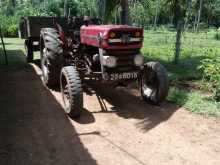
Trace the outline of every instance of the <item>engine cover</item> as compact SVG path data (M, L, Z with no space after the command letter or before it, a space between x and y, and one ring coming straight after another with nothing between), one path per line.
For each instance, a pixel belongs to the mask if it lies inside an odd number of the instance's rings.
M82 26L80 31L81 43L87 45L96 47L104 49L139 49L142 47L143 43L143 30L142 28L134 27L126 25L91 25L87 26Z

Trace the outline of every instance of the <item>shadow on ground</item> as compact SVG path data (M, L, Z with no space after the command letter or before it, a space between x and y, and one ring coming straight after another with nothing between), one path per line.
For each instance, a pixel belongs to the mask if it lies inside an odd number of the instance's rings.
M23 67L20 69L4 71L6 70L0 70L0 150L0 165L74 165L93 165L97 164L90 154L81 142L73 126L68 119L59 103L55 99L51 93L43 86L39 77L31 66L23 63ZM19 51L12 51L19 57L15 57L23 62L24 56L18 56Z
M94 112L97 113L117 113L117 115L126 119L138 119L139 121L137 125L137 127L142 129L145 133L146 132L152 129L157 126L161 123L166 121L180 108L172 104L166 103L164 103L159 106L153 106L148 104L142 100L141 100L139 96L135 95L128 90L129 89L123 88L115 89L104 86L99 86L99 88L97 88L97 86L92 85L90 89L94 90L100 105L101 109L99 112ZM105 102L106 101L112 105L113 107L109 109ZM92 94L92 92L87 92L87 94Z
M5 165L51 165L70 165L74 164L85 165L93 165L98 164L80 141L79 136L60 105L48 89L43 86L39 76L32 67L32 66L25 63L25 56L22 51L18 50L8 51L10 57L11 65L3 70L0 70L0 124L0 164ZM141 99L125 90L117 90L104 87L94 88L94 89L102 108L100 113L106 113L113 112L126 119L138 119L137 127L141 128L144 131L148 131L161 123L166 121L174 114L178 107L166 103L160 107L151 106L140 100ZM78 122L82 124L95 122L93 115L88 110L84 110L82 118ZM110 111L103 100L107 101L113 106ZM16 67L16 69L8 69L12 67Z

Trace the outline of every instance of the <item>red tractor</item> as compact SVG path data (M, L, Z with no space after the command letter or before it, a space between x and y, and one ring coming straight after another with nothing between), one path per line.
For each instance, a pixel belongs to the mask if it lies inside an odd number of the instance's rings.
M165 100L167 96L169 87L168 82L167 70L158 62L150 62L144 63L144 58L141 52L142 44L143 46L144 33L142 28L134 27L126 25L100 25L99 20L95 19L71 18L73 19L59 18L45 18L41 17L42 20L40 24L41 28L40 33L40 38L35 38L34 42L39 40L39 44L35 44L36 50L39 48L41 57L41 66L43 74L43 81L45 85L49 87L60 84L61 90L66 112L73 117L79 117L83 107L83 90L82 85L88 82L95 82L97 85L103 83L109 86L125 86L133 82L137 81L139 85L141 94L144 100L150 103L158 104ZM37 19L40 23L39 18L24 18L21 24L21 27L26 27L26 29L32 24L30 20L33 19ZM34 47L26 44L27 50L27 54L29 61L33 58L28 56L33 55L29 49L33 50ZM33 43L34 36L22 34L26 39L26 43Z

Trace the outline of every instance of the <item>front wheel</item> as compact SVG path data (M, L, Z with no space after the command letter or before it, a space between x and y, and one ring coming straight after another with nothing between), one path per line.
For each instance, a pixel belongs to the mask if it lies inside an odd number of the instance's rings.
M79 117L83 108L83 95L81 81L80 77L77 70L76 70L74 66L66 66L68 67L64 67L61 72L61 76L60 80L61 90L63 100L64 108L66 112L70 117L77 118Z
M142 72L140 80L140 86L141 94L144 100L150 103L155 104L159 104L165 100L168 94L169 88L169 84L168 75L166 70L160 63L156 62L150 62L146 63Z

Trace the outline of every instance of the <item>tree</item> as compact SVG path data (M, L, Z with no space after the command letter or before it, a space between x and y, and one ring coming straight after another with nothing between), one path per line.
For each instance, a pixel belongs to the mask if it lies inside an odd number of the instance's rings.
M116 10L120 5L120 0L99 0L97 1L99 13L100 17L105 21L103 22L108 22L114 18Z
M11 3L14 8L15 8L16 4L16 0L11 0Z
M121 15L121 23L124 24L129 24L129 7L128 0L121 0L121 10L122 8Z
M172 18L174 18L173 21L175 27L177 27L179 22L183 21L181 22L183 22L186 15L186 7L187 9L186 5L185 0L169 0L167 1L171 3L171 10L173 14L174 17Z
M67 17L68 13L68 1L66 0L64 0L64 17Z
M134 3L138 2L142 4L143 6L147 8L149 0L96 0L98 1L97 3L99 7L99 11L103 11L100 14L104 16L102 18L108 22L110 20L115 17L115 12L116 12L118 7L121 7L121 23L124 24L129 24L129 14L130 16L129 7L129 3Z
M184 29L185 31L188 27L188 23L190 16L191 18L192 10L192 0L187 0L187 4L186 15L184 23Z
M154 29L156 29L158 17L159 7L160 0L156 0L155 14L154 23Z
M199 5L198 14L198 18L197 22L196 31L198 31L199 26L200 22L202 9L203 1L204 0L199 0Z

